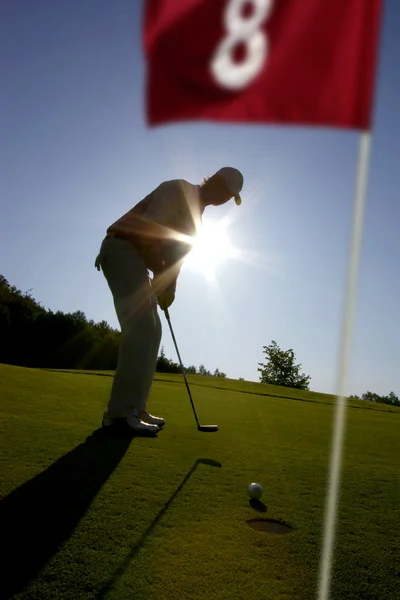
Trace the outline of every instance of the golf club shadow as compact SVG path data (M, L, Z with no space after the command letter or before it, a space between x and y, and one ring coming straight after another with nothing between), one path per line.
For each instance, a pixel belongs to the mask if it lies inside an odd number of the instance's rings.
M3 551L2 574L0 585L0 599L9 598L22 591L71 535L74 529L87 510L96 495L125 455L133 437L111 435L103 429L96 431L82 443L55 462L42 472L13 491L0 502L0 528Z
M267 507L261 500L257 499L251 499L250 498L249 503L252 509L260 513L264 513L267 512Z
M274 535L282 535L293 532L293 528L288 524L281 520L264 518L266 519L258 518L247 520L247 524L254 529L258 531L265 532Z
M107 594L118 579L123 575L130 563L140 551L150 534L167 511L173 501L196 470L199 464L207 465L218 468L222 468L222 464L218 461L212 459L200 458L195 463L189 471L181 483L161 509L137 542L131 549L121 564L116 570L113 575L104 585L96 596L96 599L100 599L105 598Z

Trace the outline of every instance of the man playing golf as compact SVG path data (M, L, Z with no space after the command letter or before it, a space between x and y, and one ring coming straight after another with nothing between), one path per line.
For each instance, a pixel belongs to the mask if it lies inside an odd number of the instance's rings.
M103 271L114 300L114 305L121 329L121 337L117 365L107 409L104 414L102 425L108 427L123 419L131 430L157 433L164 424L164 419L148 414L146 407L154 375L161 338L161 324L157 309L157 303L164 312L174 302L177 279L185 256L191 249L191 243L201 223L202 215L206 206L219 206L234 198L237 205L241 203L240 193L243 186L243 176L236 168L224 167L200 185L193 185L184 180L173 180L164 182L112 225L108 229L95 262L96 269ZM153 274L153 280L149 275L150 270Z

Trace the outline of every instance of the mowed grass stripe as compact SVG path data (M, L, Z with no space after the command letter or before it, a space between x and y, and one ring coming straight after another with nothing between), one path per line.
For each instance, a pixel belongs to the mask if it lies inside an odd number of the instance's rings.
M201 422L218 424L221 430L215 434L197 433L185 387L179 382L154 382L148 409L165 417L168 423L157 439L106 440L90 435L98 428L111 386L111 378L19 368L0 365L2 530L9 563L16 559L21 583L18 598L238 598L306 599L315 598L332 427L333 406L263 396L196 385L194 396ZM332 598L395 599L400 581L396 568L400 516L398 416L380 411L349 411ZM291 534L273 537L249 528L246 521L257 516L246 500L246 487L252 480L261 482L268 511L260 517L282 520L294 527ZM18 589L6 561L4 586ZM221 461L221 468L198 462L201 458Z
M187 378L190 386L203 386L220 390L240 392L245 394L309 402L331 405L335 404L337 399L334 395L309 391L304 391L259 383L196 375L188 375ZM348 408L367 410L376 410L382 412L394 412L400 415L400 407L393 406L385 404L353 399L348 399ZM43 369L50 372L60 372L64 373L110 377L114 377L114 371L63 370L57 369ZM176 374L155 373L155 382L162 382L184 384L182 375Z

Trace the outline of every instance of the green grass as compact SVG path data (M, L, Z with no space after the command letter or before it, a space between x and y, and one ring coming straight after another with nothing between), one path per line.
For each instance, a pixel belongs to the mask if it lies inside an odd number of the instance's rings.
M188 375L187 378L191 386L194 385L199 385L217 389L233 391L262 396L295 400L301 401L322 403L332 405L336 403L336 397L330 394L318 393L311 391L303 391L258 383L196 375ZM348 399L348 406L351 408L359 408L365 410L377 410L381 412L399 412L400 408L380 403L369 402L361 400L352 399ZM82 374L113 377L114 371L63 370L57 369L47 369L51 372L58 372ZM182 383L182 375L176 374L170 374L156 373L155 382Z
M334 398L328 395L299 392L239 381L189 377L202 423L219 423L220 431L214 434L197 433L186 391L179 376L157 375L148 409L165 417L168 423L157 439L104 436L97 431L111 386L112 377L72 372L43 371L0 365L1 497L1 534L6 557L2 561L2 597L41 598L230 599L254 597L275 600L309 600L316 594L331 437ZM400 545L400 410L351 401L347 419L347 431L331 599L391 600L400 597L399 549ZM294 528L288 535L274 536L251 529L245 521L257 517L281 520ZM263 484L267 513L259 516L248 504L245 488L252 480ZM220 461L221 469L200 459Z

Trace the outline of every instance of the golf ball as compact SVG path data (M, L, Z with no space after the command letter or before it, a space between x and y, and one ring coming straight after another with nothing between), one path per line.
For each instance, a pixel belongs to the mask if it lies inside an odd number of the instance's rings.
M263 491L262 487L260 484L256 483L251 483L248 487L248 494L251 499L260 499L262 495Z

